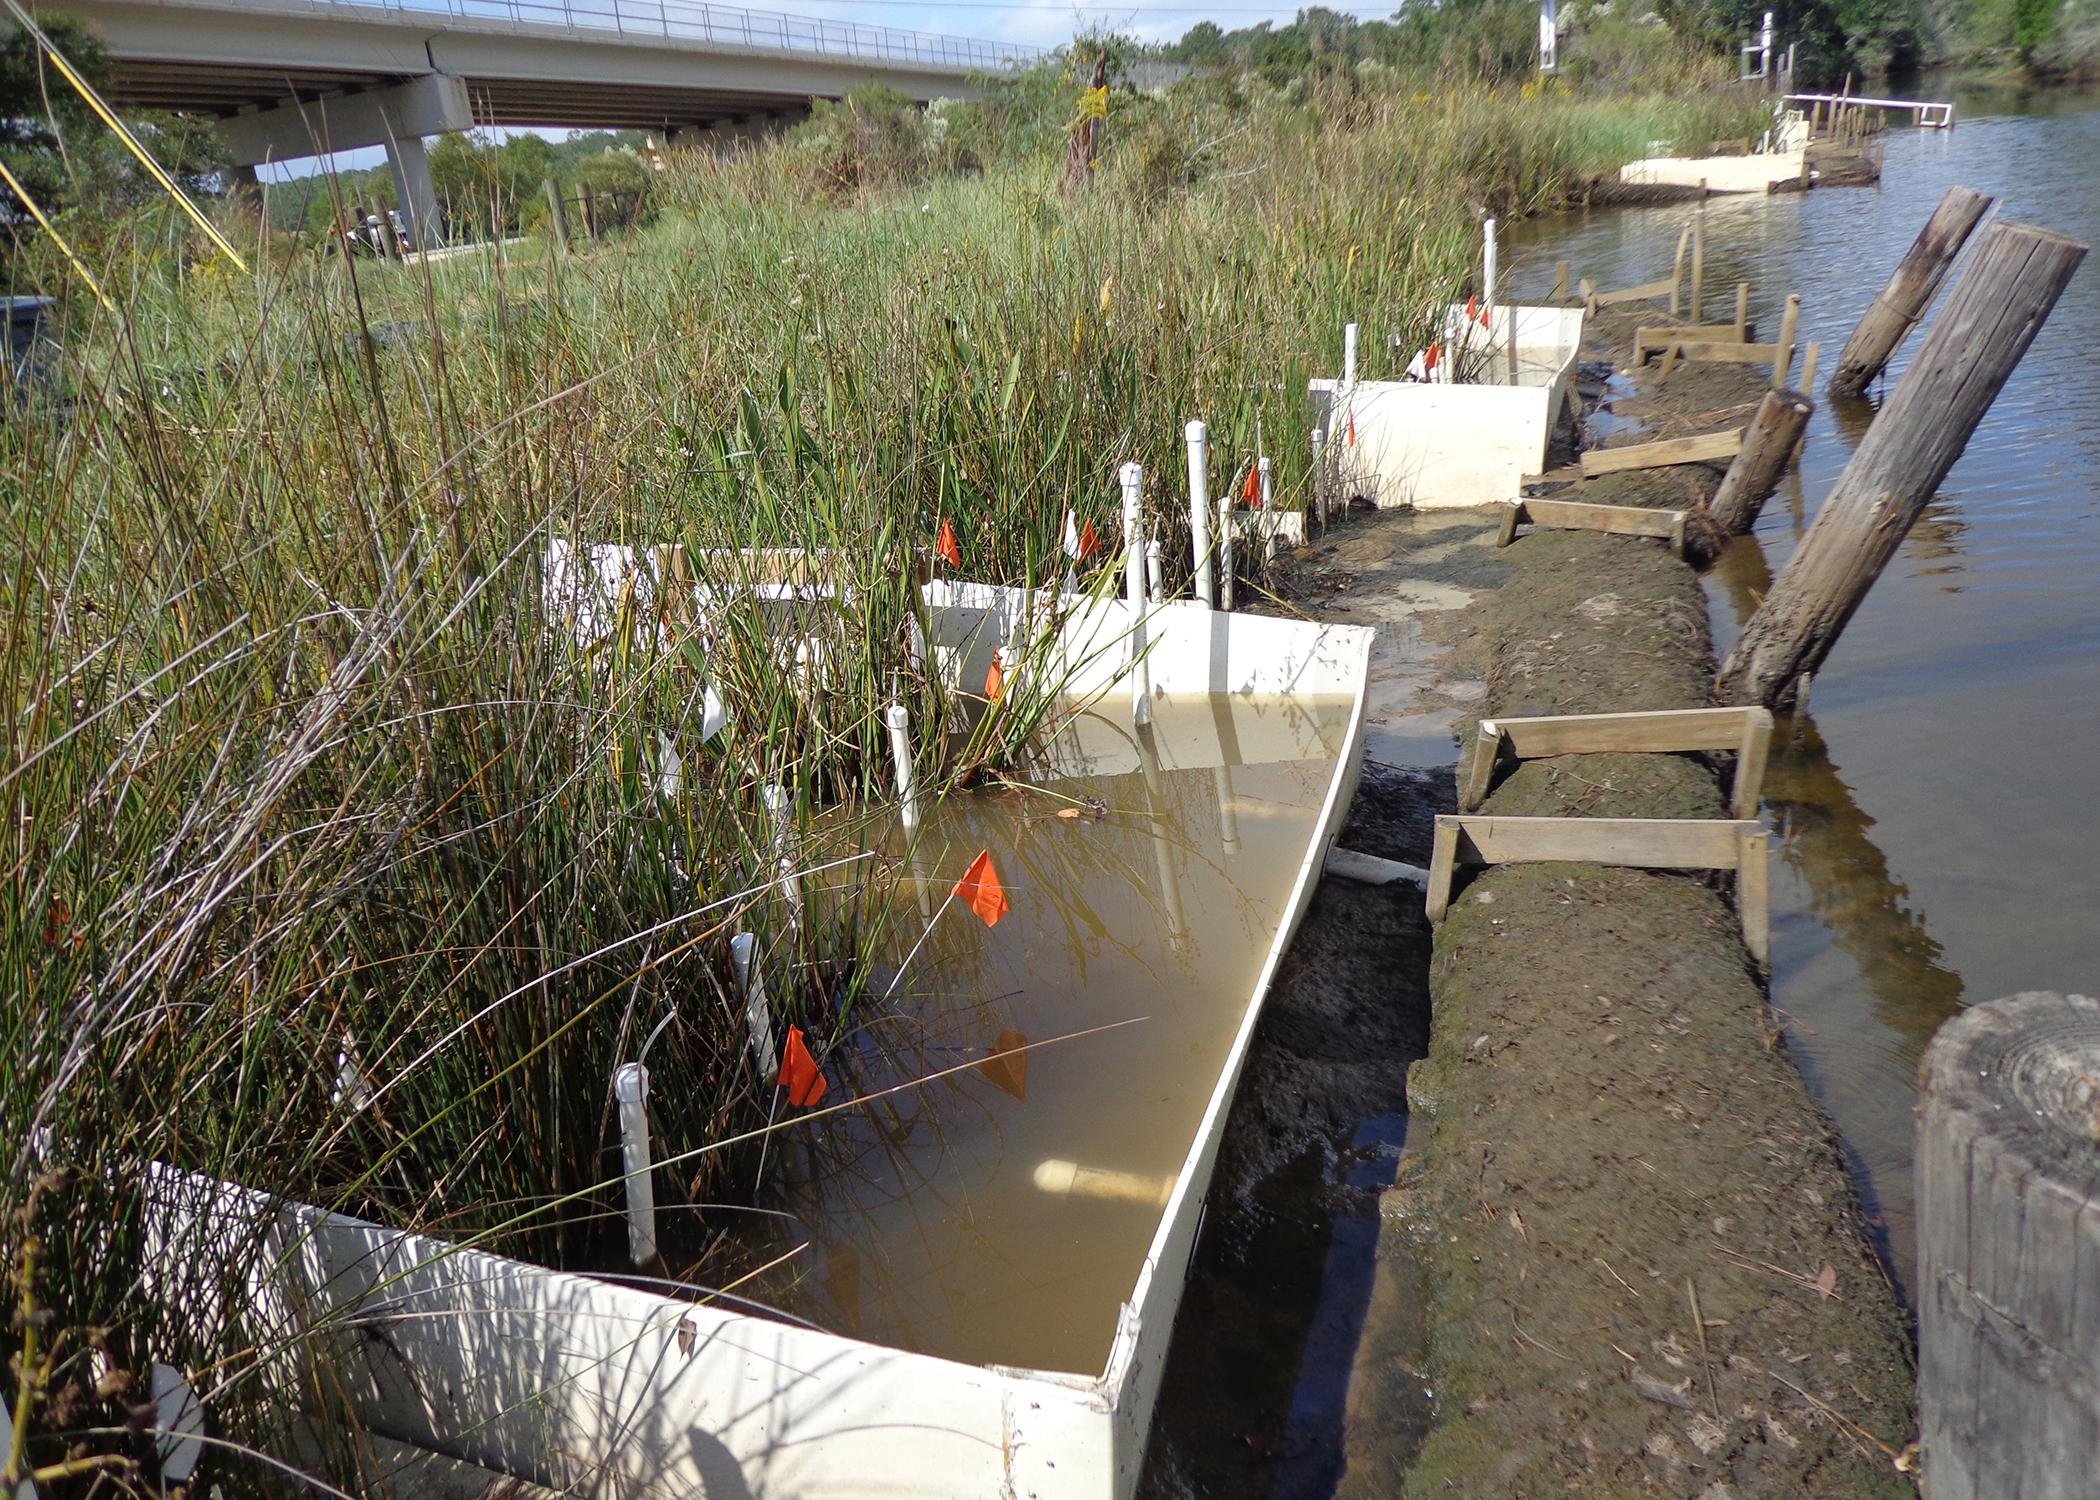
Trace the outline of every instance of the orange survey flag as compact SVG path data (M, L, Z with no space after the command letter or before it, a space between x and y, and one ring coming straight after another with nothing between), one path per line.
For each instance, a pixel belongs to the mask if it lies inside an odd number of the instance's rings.
M1354 447L1357 440L1353 408L1347 412L1347 444Z
M806 1045L804 1035L799 1027L789 1026L782 1054L778 1085L788 1090L791 1104L797 1107L813 1107L819 1104L827 1091L828 1085Z
M936 550L937 554L952 567L959 567L961 562L959 548L951 526L947 519L943 518L939 528Z
M987 926L994 926L1011 908L988 851L984 850L978 854L955 885L952 894L962 898Z
M1079 541L1079 555L1082 560L1091 557L1100 550L1100 542L1089 518L1083 524Z
M1009 1028L999 1032L990 1055L977 1065L979 1072L1001 1089L1017 1099L1025 1102L1028 1052L1028 1037L1016 1030Z
M1004 675L998 652L995 651L984 683L985 695L988 701L996 703L1001 698L1003 691Z
M1249 467L1242 489L1242 500L1253 508L1260 509L1260 490L1258 465Z
M1465 314L1468 321L1476 320L1478 316L1478 309L1477 298L1470 295L1465 310Z
M1425 370L1433 371L1439 362L1440 356L1440 348L1438 342L1432 341L1425 352Z

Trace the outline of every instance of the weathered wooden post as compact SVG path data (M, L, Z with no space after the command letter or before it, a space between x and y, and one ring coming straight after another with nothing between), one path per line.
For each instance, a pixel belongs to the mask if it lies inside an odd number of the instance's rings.
M1922 1064L1917 1146L1920 1441L1925 1484L1932 1500L2070 1500L2093 1494L2100 1435L2100 1190L2100 1000L2037 991L1977 1005L1942 1026Z
M1750 532L1764 502L1775 489L1813 410L1813 401L1797 392L1775 389L1767 392L1743 435L1742 445L1708 504L1712 519L1725 531L1738 534Z
M598 237L599 227L594 194L588 183L579 183L579 198L586 238L594 239Z
M1771 384L1774 389L1786 389L1789 382L1800 309L1799 293L1790 293L1783 308L1773 363Z
M1703 296L1705 253L1705 181L1701 180L1702 195L1696 206L1692 229L1692 250L1689 322L1694 325L1703 324Z
M1865 435L1808 533L1721 666L1716 687L1723 703L1778 703L1800 676L1819 667L1844 625L1952 466L2088 251L2087 245L2038 226L2001 222L1986 232L1975 257L1916 358Z
M1834 396L1859 395L1883 368L1902 340L1923 316L1964 244L1990 207L1993 198L1958 185L1949 190L1888 281L1869 306L1847 342L1832 373L1830 391Z
M544 179L544 190L547 198L549 213L549 231L557 248L565 256L569 250L569 236L564 202L559 185L552 176Z
M1550 300L1557 303L1567 300L1569 292L1569 284L1570 262L1564 258L1555 262L1555 280Z

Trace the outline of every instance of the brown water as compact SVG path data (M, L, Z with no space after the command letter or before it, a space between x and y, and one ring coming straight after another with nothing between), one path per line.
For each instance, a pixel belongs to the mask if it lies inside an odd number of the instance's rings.
M1841 1128L1895 1273L1907 1283L1913 1258L1912 1109L1917 1061L1937 1026L1964 1005L2035 987L2092 991L2100 982L2100 448L2100 263L2083 267L1937 497L1873 589L1815 682L1808 715L1781 728L1765 790L1766 815L1782 837L1774 870L1773 1003L1793 1018L1790 1040L1812 1087ZM1957 94L1961 122L1954 132L1891 130L1882 186L1710 203L1707 296L1731 307L1736 280L1751 281L1753 314L1768 329L1787 290L1802 294L1801 341L1820 340L1826 373L1856 320L1949 184L1996 194L2001 216L2039 222L2100 245L2100 93ZM1799 473L1765 508L1752 546L1737 542L1709 580L1717 643L1723 651L1789 554L1872 418L1870 403L1832 407L1820 391ZM1516 237L1518 291L1543 292L1556 257L1605 286L1641 282L1666 265L1689 210L1625 210L1533 224ZM1890 371L1892 381L1923 339L1914 333Z
M794 1215L794 1259L744 1292L846 1335L963 1361L1097 1374L1213 1088L1304 857L1349 719L1346 700L1157 699L1152 733L1131 729L1126 695L1116 695L1058 739L1036 774L1040 790L944 798L919 834L896 924L898 962L926 934L894 999L876 1005L826 1061L834 1098L870 1095L1026 1042L1034 1048L831 1118L824 1132L788 1132L768 1174L767 1202ZM979 850L989 850L1011 910L992 928L947 894Z

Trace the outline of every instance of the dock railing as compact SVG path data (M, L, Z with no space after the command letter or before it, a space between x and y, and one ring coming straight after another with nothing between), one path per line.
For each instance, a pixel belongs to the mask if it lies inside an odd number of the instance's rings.
M1783 101L1791 104L1841 106L1846 108L1875 107L1890 111L1911 113L1913 124L1938 129L1951 128L1955 122L1955 105L1950 101L1922 101L1871 97L1853 94L1807 93L1794 92L1783 95Z

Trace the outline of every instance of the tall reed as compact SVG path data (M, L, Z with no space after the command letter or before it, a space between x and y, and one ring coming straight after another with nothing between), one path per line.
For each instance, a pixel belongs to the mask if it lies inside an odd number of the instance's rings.
M1068 509L1113 540L1117 464L1145 463L1147 502L1171 542L1182 538L1181 423L1210 422L1220 482L1263 441L1287 506L1307 490L1304 380L1335 368L1344 321L1373 329L1366 374L1413 350L1473 272L1479 214L1538 211L1665 128L1698 129L1696 105L1385 93L1335 124L1318 100L1242 106L1200 150L1196 184L1162 198L1110 170L1085 194L1061 197L1048 166L1020 165L845 205L812 203L778 181L772 156L676 159L660 178L657 223L564 260L539 243L412 268L277 258L253 281L141 257L121 322L77 308L64 397L0 435L8 561L0 577L0 798L9 850L0 896L0 1121L10 1154L0 1258L19 1269L40 1245L31 1299L68 1338L36 1384L50 1434L63 1390L93 1386L87 1329L120 1329L118 1359L186 1362L234 1426L256 1417L255 1359L225 1322L174 1317L142 1288L141 1171L151 1161L550 1261L588 1259L619 1203L608 1077L663 1014L655 1130L684 1151L766 1119L773 1079L750 1051L724 948L733 931L758 933L774 1009L823 1044L915 934L890 931L887 862L858 856L890 835L881 707L901 695L922 727L929 791L1016 753L1041 705L1018 705L969 736L974 707L923 671L910 645L917 559L949 521L969 577L1036 584L1059 577ZM550 618L542 560L551 541L681 545L694 566L719 548L823 551L835 595L790 606L722 599L706 618L630 593L588 641ZM787 789L813 898L790 922L762 787ZM748 1193L749 1158L705 1157L678 1187L697 1204ZM692 731L709 687L732 723L704 745ZM667 785L664 736L685 764Z

